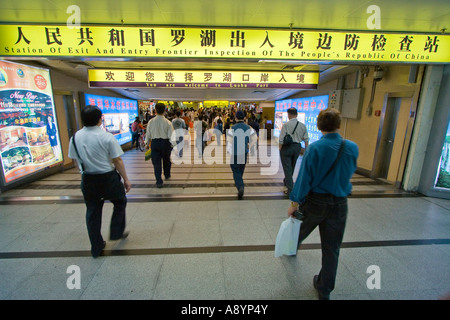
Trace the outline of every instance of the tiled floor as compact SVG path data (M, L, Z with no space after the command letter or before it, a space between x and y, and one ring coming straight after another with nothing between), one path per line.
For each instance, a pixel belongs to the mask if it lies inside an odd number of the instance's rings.
M307 238L295 257L274 258L274 242L281 223L285 218L289 202L282 193L283 174L279 166L275 175L262 175L260 165L249 165L245 174L246 189L244 200L238 201L228 164L174 164L171 178L162 189L156 189L151 163L144 161L141 151L129 150L123 157L134 186L128 196L127 225L130 235L126 240L107 242L104 256L94 259L90 255L84 215L85 209L79 188L80 176L75 168L0 194L0 299L175 299L200 300L266 299L270 300L317 299L311 278L319 272L321 260L320 239L317 229ZM432 300L442 298L450 293L450 201L402 193L387 184L355 174L352 180L355 189L349 200L349 213L333 299L419 299ZM105 203L102 233L107 240L112 204ZM72 273L69 266L79 266L80 289L69 289ZM369 289L373 279L369 266L379 266L380 288Z

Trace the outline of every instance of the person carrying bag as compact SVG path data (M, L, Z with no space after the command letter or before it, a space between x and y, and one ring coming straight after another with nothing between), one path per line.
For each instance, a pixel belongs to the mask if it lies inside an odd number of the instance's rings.
M305 142L305 148L308 147L309 139L306 126L304 124L297 120L298 111L294 108L289 108L287 111L289 121L284 124L283 125L280 132L280 142L279 146L280 152L280 158L284 174L284 184L286 187L285 194L289 195L292 190L294 184L293 179L294 170L298 159L302 151L301 141ZM295 122L294 130L292 128ZM288 133L292 130L291 134Z
M123 151L114 136L100 128L102 113L98 107L89 105L82 109L81 116L84 127L73 135L69 145L69 157L76 160L82 175L81 188L86 206L86 221L91 247L91 253L93 257L98 257L102 252L106 244L101 234L102 209L105 200L110 200L114 205L110 228L110 240L119 240L127 237L128 233L124 231L126 222L126 206L127 202L126 193L132 188L121 157Z
M322 251L322 265L319 274L313 277L313 283L318 293L319 299L325 300L330 299L330 294L334 289L340 248L344 234L348 210L347 197L351 192L352 186L350 180L356 169L358 154L358 147L354 142L343 139L339 133L341 118L338 110L331 108L320 111L317 120L317 126L323 135L321 139L309 145L304 155L294 187L290 195L291 205L288 209L288 217L292 216L299 211L303 214L303 218L298 240L298 245L318 226L320 231Z

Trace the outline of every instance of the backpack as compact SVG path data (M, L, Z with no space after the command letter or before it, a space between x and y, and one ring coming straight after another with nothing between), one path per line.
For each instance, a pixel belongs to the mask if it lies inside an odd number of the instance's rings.
M283 146L288 146L294 143L293 140L292 136L289 134L287 132L283 140ZM297 120L297 123L292 133L293 135L297 127L299 122Z
M138 129L139 122L134 121L132 124L131 129L132 132L136 132Z
M179 118L172 120L172 125L175 130L179 129L183 129L183 127L184 123L185 125L184 120L183 120Z
M216 123L215 129L219 130L222 134L223 130L223 126L222 123L218 123L217 125Z

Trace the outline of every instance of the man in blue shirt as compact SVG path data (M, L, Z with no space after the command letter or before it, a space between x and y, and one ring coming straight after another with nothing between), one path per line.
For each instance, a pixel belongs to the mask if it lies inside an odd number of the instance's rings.
M303 215L303 222L300 229L299 244L318 226L320 231L322 251L322 267L318 275L314 276L314 286L319 294L319 299L328 300L331 292L334 288L340 248L344 233L348 209L347 202L347 197L351 192L352 187L350 180L356 169L358 153L358 146L352 141L344 140L338 132L340 127L341 118L338 110L330 108L320 112L317 119L317 126L323 135L321 139L309 145L305 152L297 178L290 196L291 206L288 210L288 215L293 216L298 206Z
M240 201L243 197L244 191L244 185L243 176L247 160L249 149L256 141L256 133L250 126L244 123L245 114L242 110L237 111L235 116L237 120L236 124L232 125L232 129L227 129L227 134L228 140L231 145L231 154L230 165L237 190L238 190L238 198Z

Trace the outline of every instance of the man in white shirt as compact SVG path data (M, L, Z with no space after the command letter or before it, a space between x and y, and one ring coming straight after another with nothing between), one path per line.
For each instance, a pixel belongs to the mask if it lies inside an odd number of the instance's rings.
M306 127L304 124L297 120L297 109L293 108L289 108L287 111L289 121L283 124L280 133L279 139L280 157L285 177L284 182L287 189L284 194L289 195L293 188L293 174L297 160L300 155L302 150L301 143L303 140L305 143L305 150L309 143L309 139ZM285 137L288 133L292 138L292 143L289 145L284 144Z
M128 233L124 232L126 221L125 213L127 201L126 194L131 188L131 184L128 178L121 156L124 153L118 142L112 134L105 131L100 127L102 123L102 111L96 106L89 105L81 110L81 117L84 127L72 137L69 146L69 157L76 160L82 174L81 188L86 206L86 222L91 245L91 253L93 257L98 257L102 252L106 244L101 234L102 208L105 200L110 200L114 206L110 227L110 240L119 240L127 237Z
M170 140L173 130L172 123L164 117L165 107L164 103L156 103L155 108L157 115L149 121L146 132L145 141L146 145L151 148L151 157L154 168L154 172L156 180L156 185L159 189L163 187L163 181L161 176L163 170L166 179L169 179L171 175L171 163L170 156L172 149L172 145Z

